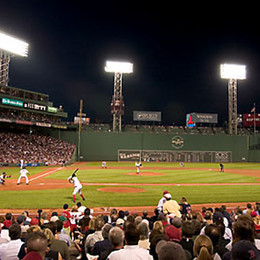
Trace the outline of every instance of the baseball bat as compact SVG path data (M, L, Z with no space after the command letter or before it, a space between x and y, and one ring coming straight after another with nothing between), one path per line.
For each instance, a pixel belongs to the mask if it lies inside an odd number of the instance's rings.
M72 175L76 173L79 169L78 167L75 171L74 169L74 173L73 171Z

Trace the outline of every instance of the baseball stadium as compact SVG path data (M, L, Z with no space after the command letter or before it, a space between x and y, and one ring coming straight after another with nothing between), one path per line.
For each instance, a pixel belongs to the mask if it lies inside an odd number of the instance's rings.
M147 208L151 213L156 206L164 189L170 191L176 200L180 201L182 197L186 197L190 203L199 209L205 204L209 205L216 204L239 205L243 207L249 202L256 202L260 200L259 185L260 176L259 161L260 155L259 144L260 136L246 128L238 129L238 135L229 135L224 128L214 127L165 127L153 125L126 125L121 132L113 131L111 125L103 124L82 124L66 122L67 113L60 109L53 107L48 95L29 91L8 86L1 86L1 172L5 172L8 177L0 188L0 206L3 212L10 210L15 211L30 210L34 211L40 208L52 210L60 208L65 202L73 206L72 196L73 186L67 179L77 168L77 176L83 186L82 191L86 199L83 204L102 212L112 207L120 208L125 207L139 209ZM20 173L21 159L29 172L29 186L22 179L20 185L16 185ZM135 163L141 161L140 173L136 175L136 168ZM224 172L220 171L220 163L224 165ZM102 167L102 161L106 161L106 168ZM81 197L77 195L76 200L81 201Z
M37 258L25 258L33 251L30 247L31 237L38 235L46 242L46 246L43 255L47 255L47 245L57 257L48 259L100 259L102 253L95 250L96 243L111 240L111 232L115 225L124 236L114 235L117 239L121 237L120 248L108 246L109 254L116 249L122 252L128 246L139 245L139 241L148 239L148 233L156 230L156 223L162 227L161 236L153 245L153 240L140 252L148 257L132 259L174 259L161 257L157 245L163 240L177 241L188 240L183 230L185 223L190 225L189 236L207 236L199 232L207 232L207 226L213 227L218 231L219 241L221 226L228 241L225 246L232 242L232 223L244 222L239 217L246 214L249 233L260 232L260 114L256 114L256 104L250 114L237 115L237 80L245 79L245 67L240 65L221 64L221 74L223 79L228 79L228 124L224 127L218 127L218 115L210 113L190 113L186 115L186 126L161 125L161 112L149 111L132 111L134 124L123 124L125 107L122 91L122 74L132 72L133 63L107 61L105 71L114 73L114 90L110 106L112 119L111 124L92 123L83 111L83 100L80 100L80 111L71 122L64 106L55 107L48 94L8 86L8 71L12 50L2 50L0 45L0 212L0 239L0 259L17 259L22 250L15 252L15 258L2 257L6 252L5 248L14 240L20 240L22 232L27 243L22 251L24 260ZM58 235L58 225L68 237L68 243ZM64 249L51 247L59 240L64 240ZM184 254L184 248L191 257L177 259L191 259L193 252L179 245ZM17 228L18 237L14 238L12 228ZM95 237L96 232L102 233L100 240ZM224 251L218 252L221 256L229 250L223 247ZM131 257L115 258L107 258L103 259L128 259ZM238 235L234 227L234 239ZM8 237L2 237L7 229ZM48 239L48 228L52 234ZM26 52L17 55L26 56ZM142 228L145 229L142 239Z

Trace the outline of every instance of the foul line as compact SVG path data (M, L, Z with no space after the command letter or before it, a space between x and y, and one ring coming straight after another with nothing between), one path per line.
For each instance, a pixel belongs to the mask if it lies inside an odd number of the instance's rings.
M33 178L30 178L29 180L30 182L37 179L41 178L47 175L49 175L62 169L62 167L59 167L59 168L52 170L40 175Z
M260 185L260 183L82 183L82 185L87 186L231 186L250 185Z

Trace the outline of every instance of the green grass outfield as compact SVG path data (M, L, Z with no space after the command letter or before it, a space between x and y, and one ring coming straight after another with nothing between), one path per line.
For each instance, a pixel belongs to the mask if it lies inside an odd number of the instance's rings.
M242 185L242 183L257 183L259 177L248 176L232 173L230 169L251 170L257 170L258 176L260 176L260 163L239 163L225 164L225 173L219 173L219 164L200 163L196 164L187 162L182 170L177 163L144 163L140 175L130 175L126 173L135 173L134 163L116 162L107 162L108 169L101 169L101 162L87 162L77 166L73 165L62 169L48 176L42 178L42 183L45 179L57 179L66 180L70 175L75 167L79 167L78 177L82 183L93 183L93 186L84 186L82 191L86 198L84 205L92 207L140 206L156 206L162 194L163 190L167 189L178 202L183 195L187 198L189 202L193 204L206 203L218 203L237 202L260 201L260 186L256 185ZM60 208L65 202L72 206L72 196L73 186L70 188L47 190L27 191L22 190L18 191L1 190L0 185L0 208ZM111 187L110 183L121 183L128 184L123 187L133 187L145 189L143 193L114 193L98 191L97 189L103 187ZM220 186L216 185L210 186L182 186L186 183L209 183L213 184L222 183L241 183L241 185L231 186ZM31 174L28 178L33 178L33 175L49 170L51 167L27 167ZM3 168L0 170L12 175L12 179L17 179L19 175L19 168ZM159 173L164 175L146 176L141 176L146 172ZM161 184L165 182L165 185L145 185L143 184ZM104 183L104 185L95 185L95 183ZM174 183L180 186L169 186ZM78 202L82 200L77 195ZM109 167L116 167L112 169Z

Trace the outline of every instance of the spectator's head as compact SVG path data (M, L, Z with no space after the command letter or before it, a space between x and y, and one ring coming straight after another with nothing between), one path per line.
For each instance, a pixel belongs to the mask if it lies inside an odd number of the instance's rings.
M147 217L148 215L148 211L147 210L143 210L143 217Z
M39 220L36 218L32 218L30 222L30 226L37 225L39 225Z
M10 220L11 222L12 218L12 213L6 213L5 215L5 219L8 220Z
M164 231L164 228L162 222L160 221L155 221L153 225L153 230L157 230L161 233L165 232Z
M34 232L42 232L42 229L39 227L41 226L35 225L30 227L27 229L27 234L30 234Z
M61 231L63 227L63 222L59 219L55 222L56 226L56 230L58 233L61 232Z
M75 205L73 206L71 211L74 212L78 212L78 207L79 206Z
M118 218L120 218L124 219L125 215L125 212L122 210L121 209L118 213Z
M95 230L95 225L96 217L94 217L90 219L89 224L89 229L91 230Z
M104 226L104 221L102 217L97 217L95 220L95 225L94 223L95 226L94 227L96 231L101 231L103 226Z
M68 208L68 204L64 204L63 207L64 210L67 210Z
M19 225L23 223L25 219L25 216L23 215L19 215L17 218L17 222Z
M204 219L207 221L213 220L212 219L212 213L210 211L206 211L204 215Z
M208 236L204 235L198 235L194 242L193 251L194 256L195 256L199 259L212 259L213 251L213 245L211 240Z
M16 240L20 238L21 234L21 228L19 224L16 223L12 224L9 228L9 235L11 239L12 240Z
M88 208L87 207L84 211L84 215L89 216L90 214L90 209Z
M53 222L51 221L47 223L46 226L46 227L52 231L53 235L55 235L57 231L57 226L56 222Z
M165 197L168 202L169 199L170 201L172 197L170 193L168 193L163 196Z
M135 216L135 224L136 226L140 224L142 221L143 220L141 216L137 216L136 218Z
M139 232L140 236L140 240L143 240L148 239L149 233L149 229L148 225L144 222L142 222L138 224L137 229Z
M29 235L28 234L27 241L27 250L26 248L27 253L33 252L37 252L38 253L43 257L45 256L47 249L48 241L46 236L41 232L37 231L38 232L34 232Z
M114 248L122 247L124 243L124 232L118 227L115 227L111 228L109 232L109 236L108 237Z
M241 240L248 240L254 243L254 229L249 221L245 221L244 219L240 219L240 218L234 223L233 228L234 233L233 240L233 244Z
M220 231L216 225L212 224L211 224L205 227L205 235L206 235L210 238L212 242L214 247L217 245L220 238Z
M54 236L52 232L49 228L45 228L43 232L46 237L48 242L48 246L50 246L53 242Z
M158 242L155 249L159 260L186 260L186 255L184 250L180 244L173 242L162 240Z
M48 219L47 218L47 212L43 211L41 214L41 218L44 220Z
M127 245L137 245L138 243L140 234L135 225L131 224L130 224L126 226L125 233L125 241Z
M112 228L112 225L107 223L102 227L102 235L104 239L108 239L110 229Z
M194 227L191 221L184 221L182 224L182 236L186 238L191 238L194 234Z

